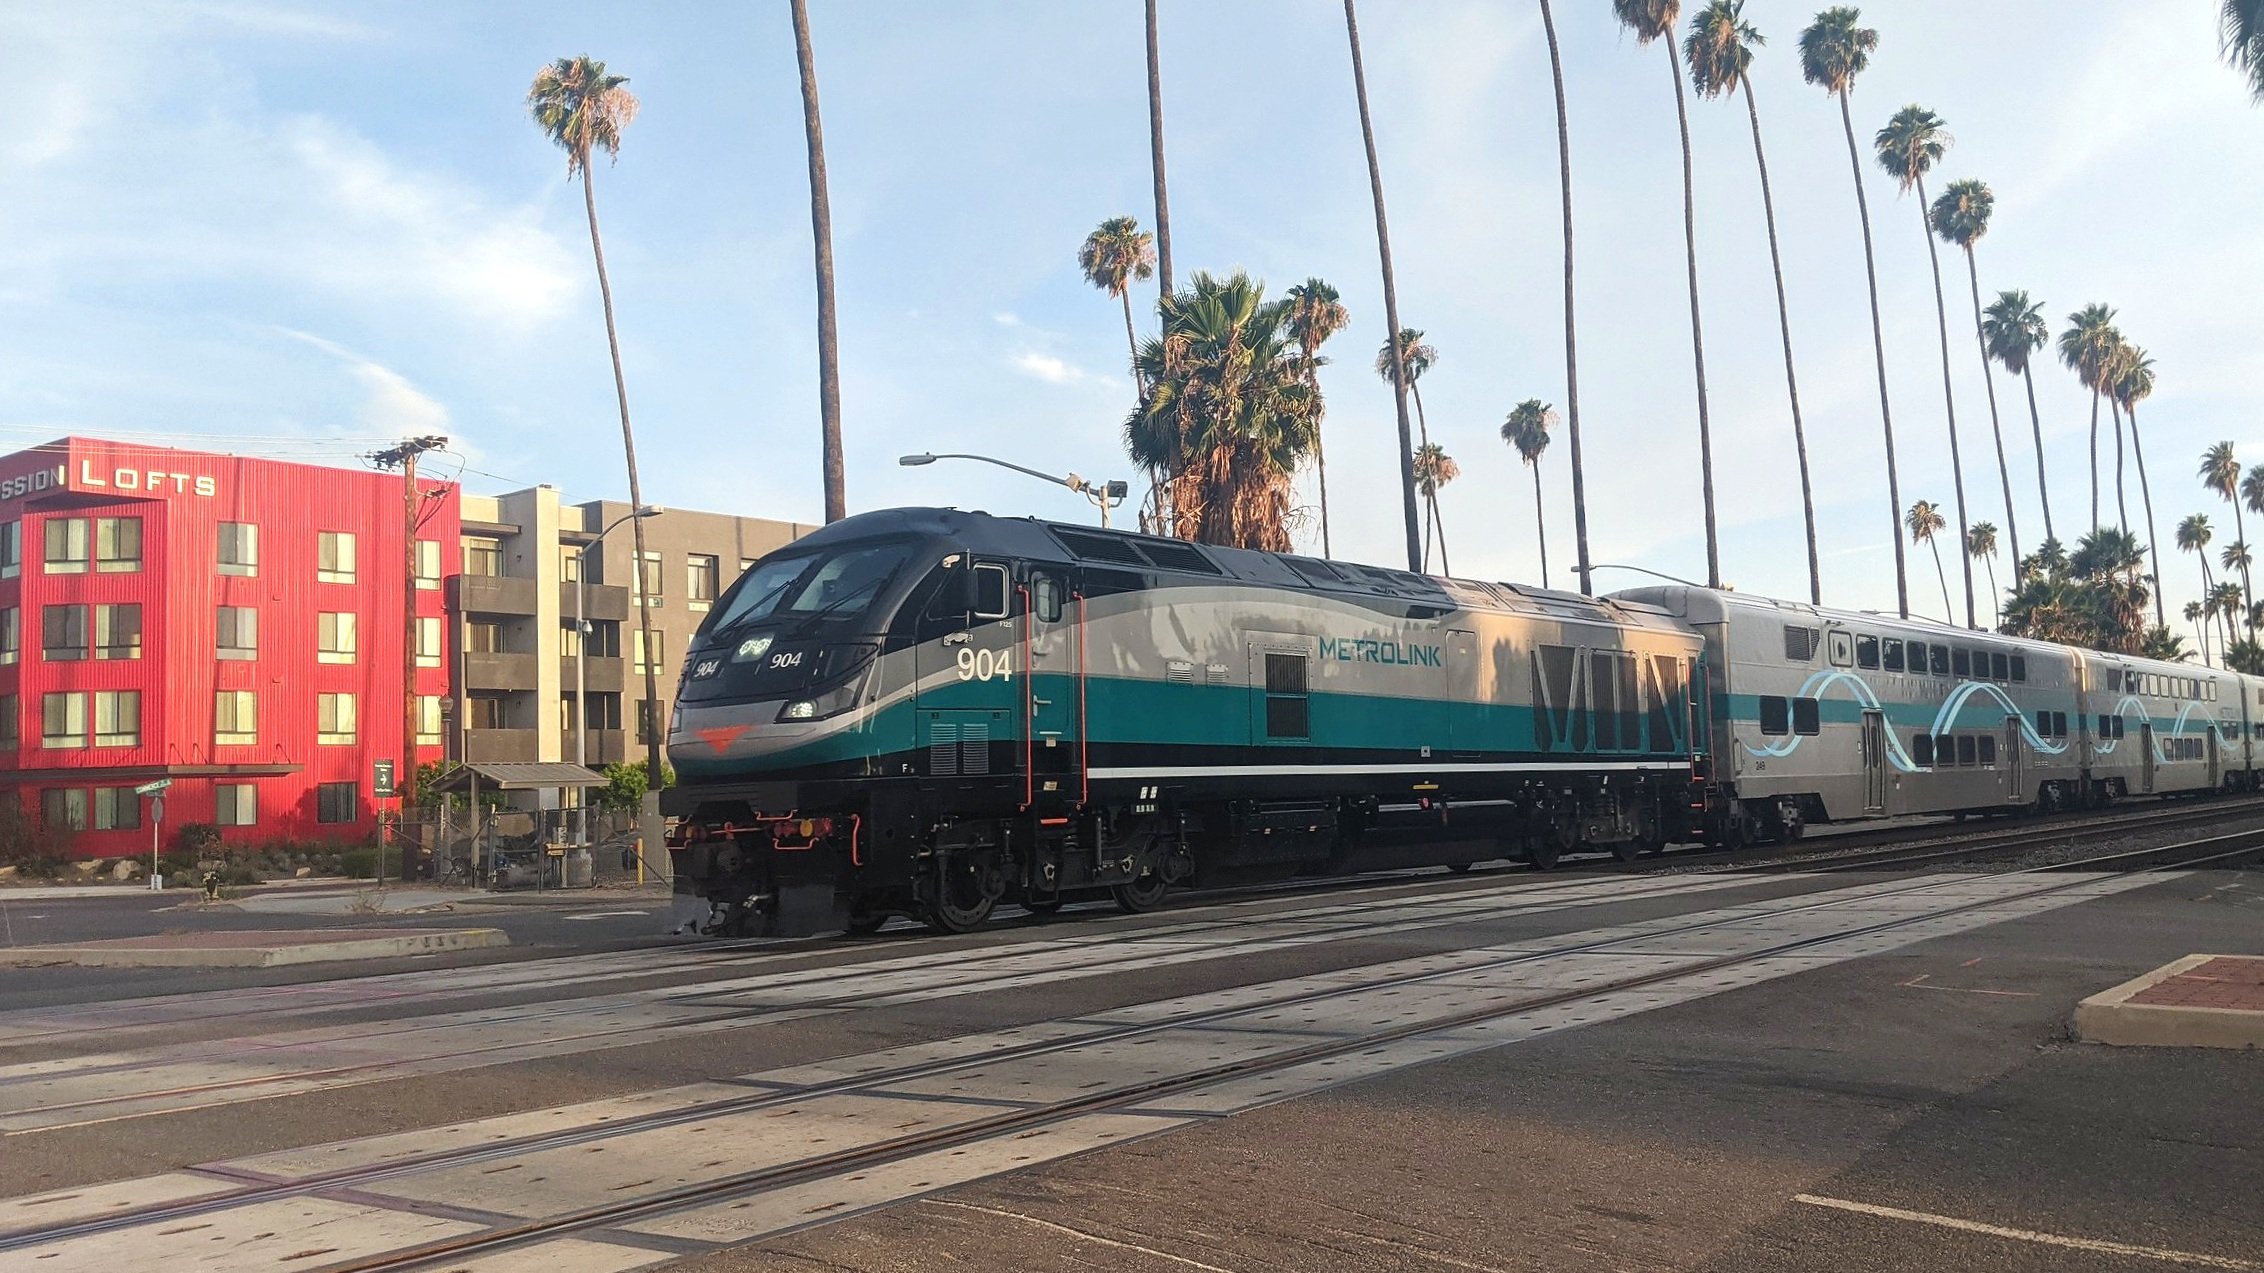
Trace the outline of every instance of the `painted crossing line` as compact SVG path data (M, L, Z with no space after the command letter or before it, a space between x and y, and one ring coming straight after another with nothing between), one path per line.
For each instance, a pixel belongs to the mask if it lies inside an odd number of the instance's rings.
M1002 1053L1002 1038L1024 1046L1026 1030L990 1032L744 1076L777 1099L683 1122L639 1123L640 1110L698 1110L724 1083L246 1158L207 1169L233 1179L310 1180L310 1196L256 1200L201 1216L206 1268L272 1267L258 1237L303 1201L397 1210L398 1216L332 1212L331 1259L369 1258L433 1240L400 1231L430 1218L433 1203L534 1223L745 1177L774 1176L853 1148L964 1130L968 1138L879 1163L793 1177L781 1188L750 1187L718 1201L502 1252L532 1268L563 1242L621 1269L667 1260L633 1239L719 1244L774 1236L982 1178L1211 1120L1384 1072L1622 1017L2151 884L2158 877L2065 878L1954 876L1923 884L1849 889L1786 903L1734 906L1683 917L1672 933L1655 921L1594 929L1567 938L1435 955L1197 995L1048 1023L1049 1046ZM54 1225L44 1197L0 1203L0 1244L43 1270L106 1269L158 1256L181 1221L165 1216L39 1245L6 1235ZM1100 1098L1089 1114L991 1136L982 1129L1017 1109ZM1105 1096L1215 1072L1243 1060L1253 1071L1109 1109ZM1299 1056L1319 1039L1353 1045L1316 1061L1267 1069L1266 1058ZM340 1189L317 1187L342 1169L405 1167ZM1691 974L1638 988L1611 988L1631 974L1682 967ZM502 1155L409 1165L431 1153L491 1145ZM508 1142L563 1131L596 1135L519 1148ZM145 1182L152 1193L183 1188L177 1173ZM1372 1048L1356 1044L1385 1028L1403 1036ZM1722 956L1760 955L1749 962L1719 967ZM931 1072L937 1060L961 1062L948 1073ZM112 1199L133 1195L132 1186L110 1186ZM1600 993L1563 1001L1585 984Z

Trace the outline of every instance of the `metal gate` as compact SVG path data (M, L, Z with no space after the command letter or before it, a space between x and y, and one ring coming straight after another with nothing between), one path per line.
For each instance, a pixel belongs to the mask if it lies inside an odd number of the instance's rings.
M1862 759L1865 775L1865 812L1885 813L1887 797L1886 727L1884 713L1874 710L1867 710L1862 713L1861 736Z

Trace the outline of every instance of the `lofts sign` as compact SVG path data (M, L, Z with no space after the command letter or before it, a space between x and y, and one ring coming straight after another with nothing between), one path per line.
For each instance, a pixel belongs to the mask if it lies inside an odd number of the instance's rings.
M215 477L141 466L100 463L91 458L79 458L75 482L67 465L47 466L0 480L0 504L50 492L73 491L84 493L133 493L153 496L178 495L212 498L218 493Z

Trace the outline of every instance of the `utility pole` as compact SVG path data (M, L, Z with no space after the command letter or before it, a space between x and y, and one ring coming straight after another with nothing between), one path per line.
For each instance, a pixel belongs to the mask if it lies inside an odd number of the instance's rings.
M446 436L424 434L377 453L371 458L383 470L398 466L403 470L404 556L403 736L401 761L396 769L396 786L400 799L400 817L396 828L405 828L414 799L416 776L415 747L418 701L416 672L418 627L417 585L417 535L422 523L422 498L415 482L418 457L424 452L447 447ZM405 847L400 864L406 880L409 864Z

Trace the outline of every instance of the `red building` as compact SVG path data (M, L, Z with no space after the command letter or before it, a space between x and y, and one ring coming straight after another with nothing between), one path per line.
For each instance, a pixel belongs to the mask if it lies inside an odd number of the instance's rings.
M365 840L376 831L373 762L403 758L404 492L400 475L69 437L0 459L0 793L11 792L46 826L71 828L79 856L122 856L148 850L147 802L133 795L135 785L170 778L162 825L169 848L179 825L218 822L228 840L252 844L279 838ZM445 737L441 709L448 683L442 580L460 561L458 490L447 483L420 483L417 580L419 717L417 759L438 758Z

